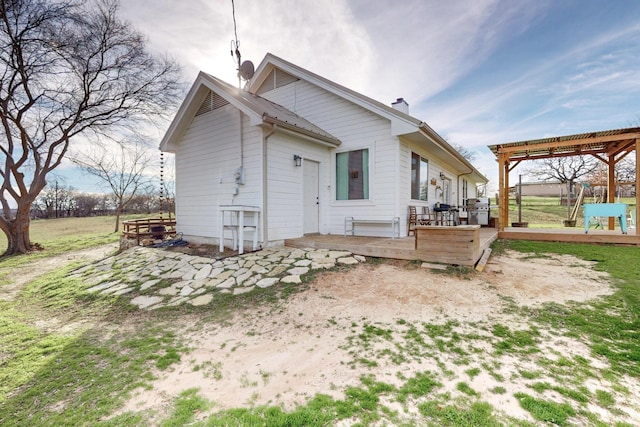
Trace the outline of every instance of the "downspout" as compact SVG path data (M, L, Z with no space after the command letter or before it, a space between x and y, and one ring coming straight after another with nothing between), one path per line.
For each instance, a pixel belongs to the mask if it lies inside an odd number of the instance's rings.
M240 185L244 185L244 147L243 134L242 111L238 110L239 120L239 149L240 165L235 171L233 176L234 180L235 187L232 193L231 203L234 204L235 197L239 195L240 191Z
M267 139L273 135L277 129L277 124L272 124L269 132L265 134L263 128L263 179L262 177L263 185L263 204L262 202L263 209L262 220L263 240L262 247L264 248L268 241L268 228L267 226L268 222L267 218L268 204L268 181L267 164L268 166L267 155L268 152L267 147Z

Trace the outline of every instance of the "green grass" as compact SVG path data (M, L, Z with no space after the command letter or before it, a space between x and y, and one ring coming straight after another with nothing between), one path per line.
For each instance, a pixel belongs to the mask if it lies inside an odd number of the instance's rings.
M422 373L418 373L412 378L408 379L404 385L399 388L398 393L398 401L402 403L406 402L409 397L416 398L429 395L435 388L441 385L435 378L433 374L426 372Z
M481 373L481 371L480 369L476 367L476 368L469 369L464 372L472 379Z
M91 419L95 422L110 415L123 404L128 393L152 379L148 369L158 354L165 353L173 344L175 338L162 335L161 331L152 332L153 328L144 328L138 337L120 343L117 339L102 340L93 330L70 335L46 334L15 321L3 326L3 332L11 333L29 331L18 347L3 350L12 356L7 366L3 366L0 382L2 386L0 398L0 424L4 426L35 425L43 426L74 425L86 425Z
M67 270L60 270L43 276L28 285L17 302L0 302L0 355L3 362L0 366L0 425L7 426L35 425L43 426L74 425L88 425L110 415L123 404L128 394L137 387L143 386L152 379L150 368L165 369L180 360L180 354L186 351L172 332L146 322L143 315L132 316L111 298L85 294L75 280L64 280ZM118 418L116 425L139 425L140 416L133 414ZM76 323L77 327L59 332L57 325ZM39 318L52 323L49 327L35 326ZM100 319L100 327L91 327L96 319Z
M571 306L562 306L555 304L549 304L541 309L528 311L534 321L558 330L567 330L570 335L588 337L592 351L596 355L604 357L611 363L614 372L640 378L640 264L638 260L638 248L623 246L515 241L500 241L495 244L503 249L508 248L524 252L570 254L596 263L594 268L609 273L614 280L615 293L591 304L575 304Z
M535 398L524 393L516 393L515 395L523 409L527 410L537 420L563 426L567 424L567 419L577 414L576 413L572 406L566 403L559 403Z
M551 390L555 391L564 396L572 399L578 402L583 403L587 403L589 400L589 396L581 391L573 390L566 387L556 385L552 385L546 382L538 382L529 386L540 394L547 390Z
M504 394L508 391L503 387L501 386L497 386L493 388L490 391L495 394Z
M432 401L418 405L421 414L429 419L434 420L438 426L467 427L495 427L503 425L493 414L493 407L489 404L485 402L474 402L468 407L462 407L459 405L445 405Z
M467 395L472 396L479 396L479 393L471 388L466 382L460 382L456 385L456 389L461 392Z
M120 232L114 234L115 216L102 216L100 217L72 218L65 218L41 220L32 220L30 227L30 236L32 244L37 243L42 246L45 250L32 252L26 256L20 255L0 258L0 267L3 271L0 275L0 285L3 283L3 278L10 274L13 269L35 261L68 252L90 248L119 241ZM7 242L5 234L0 232L0 255L7 248ZM141 215L122 216L120 220L139 218Z
M599 404L604 407L607 408L613 407L615 404L615 400L614 396L610 393L606 391L602 390L596 390L596 398Z
M207 410L211 404L197 394L198 388L191 388L181 392L175 403L173 412L168 419L164 420L160 425L163 427L181 427L186 425L193 424L197 413Z
M493 325L493 334L501 339L495 344L496 351L500 354L506 352L534 353L540 351L536 346L539 339L539 331L535 328L531 328L528 330L512 330L508 327L500 324Z

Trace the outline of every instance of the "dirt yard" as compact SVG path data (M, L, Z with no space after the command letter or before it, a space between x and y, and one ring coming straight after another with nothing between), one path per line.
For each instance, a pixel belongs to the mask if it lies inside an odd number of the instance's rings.
M462 277L417 267L407 263L362 264L345 272L330 272L323 274L306 290L293 296L274 311L272 307L256 307L228 321L228 325L202 325L192 316L186 317L179 329L186 344L191 350L171 372L159 372L151 390L139 390L124 409L136 412L142 410L161 415L182 390L199 387L199 394L216 404L212 411L241 406L276 404L291 408L320 392L339 398L348 385L357 385L362 374L373 375L382 382L397 383L399 378L426 371L437 372L444 392L450 392L452 398L460 394L455 385L464 380L487 401L503 414L532 421L531 416L520 407L513 394L519 391L532 391L526 385L527 380L514 372L536 369L536 359L510 354L495 356L490 343L492 325L501 324L514 329L529 328L528 320L521 317L514 308L532 306L547 302L587 301L612 292L607 275L593 270L590 263L568 256L553 255L532 257L512 251L491 258L483 273L472 273ZM461 336L474 334L487 339L475 339L461 344L470 354L462 364L455 354L439 352L427 356L406 354L402 363L394 362L380 355L393 353L410 327L427 324L452 325L453 331ZM603 363L591 357L585 344L545 330L542 335L544 357L553 359L563 356L581 355L595 367ZM368 324L391 332L390 339L378 339L369 347L358 340ZM474 367L482 368L480 375L469 377L465 372ZM507 392L497 394L490 391L498 386L505 388ZM495 373L487 372L487 365L495 366Z

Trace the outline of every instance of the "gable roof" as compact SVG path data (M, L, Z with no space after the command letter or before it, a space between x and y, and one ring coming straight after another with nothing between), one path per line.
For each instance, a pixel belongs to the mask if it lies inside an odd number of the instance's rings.
M254 76L248 83L249 92L256 92L265 80L274 69L279 69L293 76L306 81L355 104L371 112L391 121L391 133L396 136L408 136L411 140L425 143L439 150L448 157L453 159L461 166L469 170L468 174L473 174L481 181L488 182L487 178L481 173L465 158L443 138L426 123L412 116L316 74L283 59L271 53L268 53L256 69Z
M200 72L184 100L160 143L160 150L172 152L175 148L177 143L188 127L207 96L211 91L249 117L251 125L259 125L265 123L273 124L290 131L313 138L319 142L332 146L337 146L341 144L337 138L305 119L277 104L252 93L236 88L231 85L204 72Z
M403 134L403 131L412 131L423 122L411 116L380 102L307 70L268 52L255 71L254 76L248 83L248 88L249 92L255 93L269 75L274 69L278 68L293 76L297 77L322 88L363 108L388 119L392 121L392 132L397 135Z

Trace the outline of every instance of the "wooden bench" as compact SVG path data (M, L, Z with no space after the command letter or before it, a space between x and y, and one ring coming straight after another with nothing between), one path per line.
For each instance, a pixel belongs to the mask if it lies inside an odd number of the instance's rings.
M353 236L355 235L355 228L356 224L365 225L391 225L391 237L394 239L400 237L400 217L394 217L390 219L359 219L352 217L345 217L345 224L344 235L346 236L349 234Z

